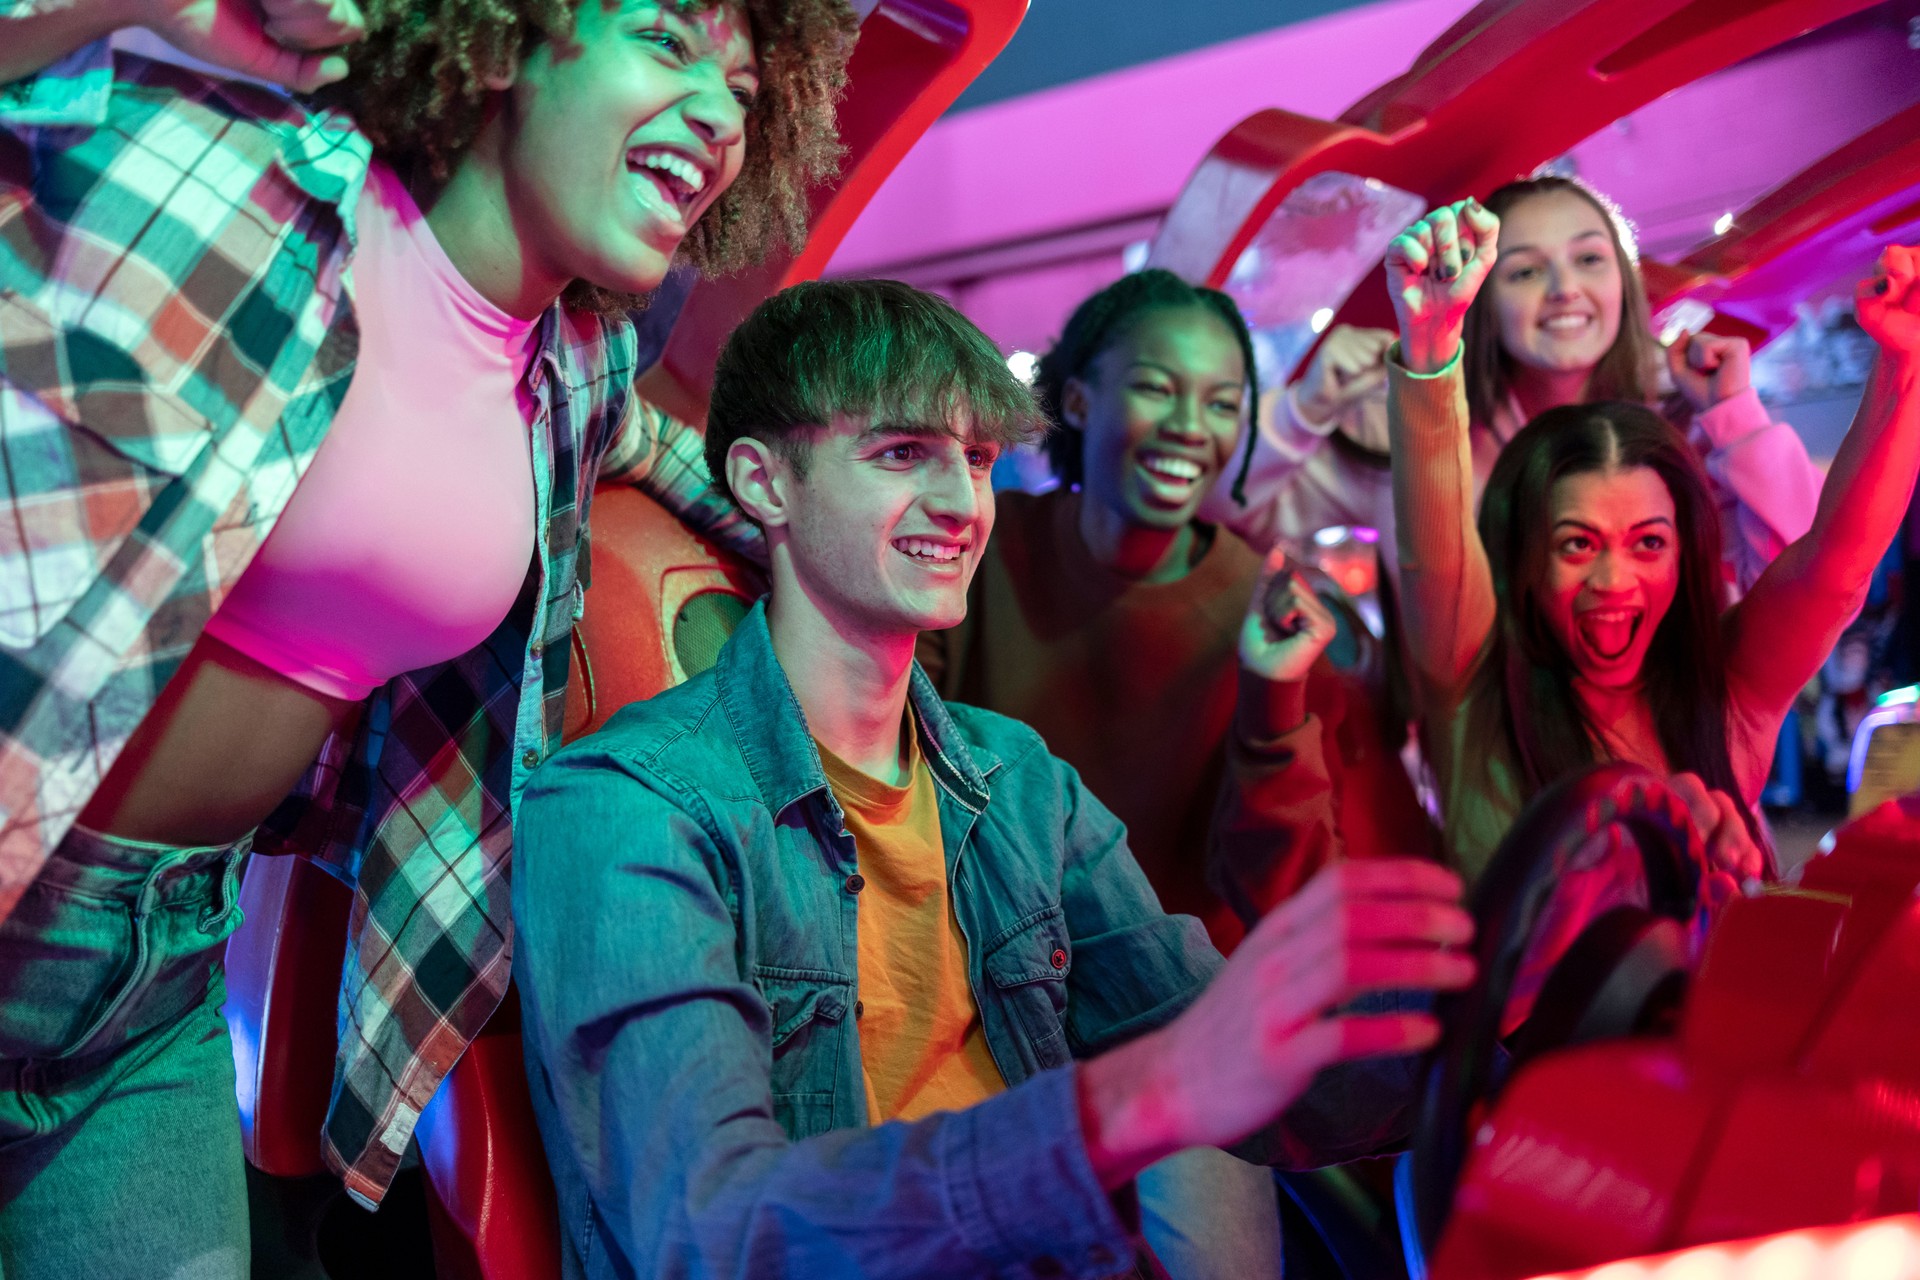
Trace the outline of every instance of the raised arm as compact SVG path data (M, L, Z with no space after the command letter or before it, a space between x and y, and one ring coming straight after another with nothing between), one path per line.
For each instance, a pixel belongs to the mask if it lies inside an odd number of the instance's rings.
M1782 553L1728 617L1730 679L1768 712L1784 709L1821 664L1860 604L1875 566L1897 533L1920 472L1920 257L1920 248L1892 247L1884 251L1873 276L1859 286L1855 299L1858 321L1881 348L1858 411L1823 485L1811 530Z
M1300 889L1314 873L1341 856L1341 841L1335 818L1333 788L1324 753L1322 723L1307 711L1307 681L1313 666L1338 631L1333 615L1286 560L1284 551L1270 552L1242 625L1238 701L1227 747L1227 769L1210 828L1207 867L1209 883L1249 928L1274 907Z
M1407 652L1422 693L1450 700L1464 691L1496 622L1496 604L1490 570L1474 519L1474 482L1461 358L1465 314L1497 257L1498 219L1472 201L1435 210L1391 243L1385 264L1402 339L1389 365L1389 426L1400 594Z
M1702 333L1668 347L1668 365L1675 384L1695 411L1694 424L1707 443L1705 466L1717 490L1732 499L1734 535L1725 551L1740 592L1749 591L1767 566L1812 527L1822 480L1797 432L1772 418L1752 388L1750 374L1751 351L1746 339Z
M308 92L345 77L348 61L336 50L361 38L365 24L355 0L11 0L0 0L0 84L31 77L123 27L145 26L182 51L220 67Z
M764 534L715 484L705 462L703 433L643 400L637 393L629 395L614 441L603 457L598 477L601 482L631 484L667 508L692 529L757 564L765 565L767 556Z
M1231 497L1236 465L1228 469L1202 504L1200 518L1226 526L1263 552L1284 539L1301 539L1324 527L1338 524L1385 525L1377 466L1330 445L1331 437L1350 420L1383 420L1387 351L1395 337L1390 331L1342 326L1331 330L1299 382L1262 393L1258 432L1244 486L1244 506ZM1378 450L1385 442L1373 438L1364 443Z

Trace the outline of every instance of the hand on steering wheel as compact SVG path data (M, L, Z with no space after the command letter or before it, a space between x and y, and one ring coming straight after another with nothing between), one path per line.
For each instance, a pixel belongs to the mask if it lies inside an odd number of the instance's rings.
M1685 803L1694 822L1706 841L1707 867L1703 888L1710 910L1716 911L1734 898L1757 889L1767 872L1767 856L1753 839L1738 803L1724 791L1712 789L1694 773L1683 773L1668 779L1673 792Z

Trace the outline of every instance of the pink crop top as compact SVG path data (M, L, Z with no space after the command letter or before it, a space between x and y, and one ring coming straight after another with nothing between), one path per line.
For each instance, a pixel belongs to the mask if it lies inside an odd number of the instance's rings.
M525 581L534 551L535 501L530 431L535 406L523 379L535 349L535 322L511 318L482 297L454 268L396 175L376 161L356 207L358 242L352 269L355 308L361 333L357 368L331 428L272 532L207 627L207 633L292 680L329 697L362 700L397 674L454 658L481 643L502 621Z

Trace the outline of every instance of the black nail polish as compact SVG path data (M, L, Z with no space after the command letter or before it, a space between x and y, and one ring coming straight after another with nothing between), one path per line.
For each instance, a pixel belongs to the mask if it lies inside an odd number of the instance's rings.
M1435 275L1437 280L1443 283L1449 283L1455 279L1458 273L1444 264L1436 268Z
M1883 278L1877 281L1874 286L1874 292L1878 295L1885 295L1888 291L1890 281Z

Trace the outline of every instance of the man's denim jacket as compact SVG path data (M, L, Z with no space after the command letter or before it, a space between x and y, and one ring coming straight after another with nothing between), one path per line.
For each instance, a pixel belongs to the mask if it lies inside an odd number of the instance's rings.
M562 749L535 773L521 804L512 893L529 1081L557 1183L570 1277L1108 1276L1131 1266L1134 1234L1096 1179L1083 1146L1071 1063L1170 1022L1222 965L1196 920L1165 915L1127 848L1123 827L1025 725L979 709L943 703L916 667L909 694L936 789L954 912L967 943L970 984L1007 1090L965 1111L868 1127L858 1036L856 853L794 694L776 658L762 604L744 620L709 673L616 715L602 731ZM1281 1125L1277 1157L1293 1164L1351 1155Z

